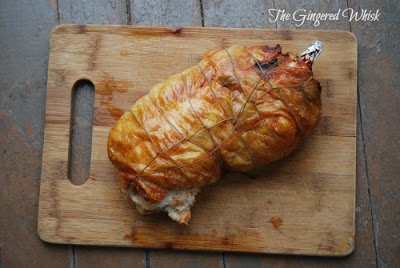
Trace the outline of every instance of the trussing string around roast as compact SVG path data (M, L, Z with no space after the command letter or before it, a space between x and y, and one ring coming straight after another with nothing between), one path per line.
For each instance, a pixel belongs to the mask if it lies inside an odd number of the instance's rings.
M204 157L191 163L180 166L180 167L162 170L142 174L142 176L146 176L159 173L162 172L166 172L173 171L179 168L183 168L186 167L199 163L209 157L208 155ZM233 133L236 130L234 129L229 133L228 137L221 142L217 147L213 149L210 153L212 153L217 152L215 151L219 149L219 147L223 145ZM232 120L231 118L227 118L222 120L209 128L211 129L226 121L230 121ZM183 141L181 140L176 143L169 148L167 149L169 150L181 142ZM199 131L202 129L204 128L200 128Z
M239 136L250 156L254 165L257 166L257 164L256 160L251 151L242 134L237 127L237 126L239 123L240 118L238 114L235 119L233 123L234 123L235 129L239 135ZM223 47L229 58L233 68L234 74L236 73L234 67L231 56L225 47ZM242 87L241 86L242 91L243 91L247 98L247 99L243 105L241 106L244 107L245 107L248 101L249 97L248 97L246 92L244 91ZM255 88L252 90L255 90L256 86ZM260 80L259 83L261 80L260 78ZM238 121L237 123L235 122ZM257 85L258 87L258 84Z
M286 99L282 93L282 89L280 87L279 89L279 94L281 97L286 106L289 108L290 112L292 115L296 123L296 124L300 130L303 136L304 134L305 136L305 133L300 125L296 116L295 113L294 113L292 108L288 103Z
M195 164L202 161L206 159L209 155L201 159L190 164L185 165L183 166L179 166L179 165L175 168L168 169L156 171L148 173L143 173L150 165L160 154L164 154L170 157L172 157L167 154L167 152L182 142L192 138L193 137L199 132L204 129L206 129L206 126L200 128L189 137L187 138L183 138L163 151L159 152L157 151L157 147L154 141L149 133L146 129L141 123L132 111L131 109L130 111L131 113L140 126L144 131L147 135L152 143L156 151L156 154L154 158L132 179L136 179L141 176L146 176L162 172L174 171L175 170ZM211 129L227 121L231 121L231 118L226 118L208 128ZM210 154L214 153L216 151L215 149L208 153ZM218 147L222 145L223 143L222 144L218 146ZM225 139L224 142L226 141Z
M219 99L216 94L216 93L213 88L209 79L200 65L201 64L197 64L197 65L201 71L203 75L207 81L208 85L209 85L211 90L213 94L216 99L216 100L223 111L224 113L224 115L228 115L228 113L223 106L219 100ZM231 114L230 116L232 116Z
M154 148L157 152L155 157L147 164L146 165L133 179L134 180L139 177L150 164L157 158L160 153L157 151L157 147L156 147L155 143L152 138L149 134L148 132L140 122L130 108L130 111L132 115L139 124L141 127L145 132L148 136L154 147Z
M251 102L253 106L256 110L260 117L263 119L264 123L268 130L275 139L280 145L283 151L285 157L287 156L287 152L282 142L281 141L270 128L269 125L264 116L262 116L261 112L258 108L254 101L251 101ZM267 78L262 70L261 66L258 60L249 52L247 48L246 49L247 53L255 60L261 71L262 76L268 83L270 87L267 91L262 94L257 100L261 99L261 98L267 94L272 90L275 89L268 78Z
M133 179L135 179L140 176L146 176L163 172L167 172L172 171L186 167L192 165L199 163L209 157L208 155L198 160L191 163L173 168L155 171L154 172L144 173L147 168L154 160L158 155L167 151L171 149L183 141L190 139L200 131L205 128L205 126L200 128L193 134L188 138L184 138L179 141L171 146L163 152L157 152L156 156L150 161L150 163L145 166ZM245 105L242 105L241 109L240 109L238 114L235 119L230 117L231 118L226 118L222 120L207 129L211 129L227 121L235 122L233 129L225 139L208 154L212 154L218 150L233 134L237 130L237 126L239 122L236 118L239 118L242 112L244 111ZM149 137L156 149L157 148L151 136L148 132L136 117L131 110L131 112L141 127ZM221 105L222 110L224 108L220 103L216 95L217 102ZM252 91L253 93L258 85L258 82ZM215 93L210 85L211 90ZM199 66L200 70L202 68ZM259 83L262 80L260 79ZM208 80L206 75L206 79Z
M186 84L186 82L182 73L181 71L181 77L183 82L184 88L185 93L191 108L193 111L198 120L200 121L203 127L204 128L206 129L215 148L217 145L211 132L209 128L208 128L200 117L192 104L192 103L189 96ZM217 150L218 160L218 164L219 164L222 169L223 167L222 161L219 150ZM207 151L209 154L208 150Z
M297 126L302 134L304 135L305 134L297 118L297 117L293 111L291 106L288 103L286 99L283 95L281 89L281 87L273 87L269 80L265 75L265 73L261 71L263 77L267 80L271 87L271 88L260 96L257 100L258 100L266 94L273 89L278 89L279 94L281 98L285 104L289 109L290 113L293 117ZM261 70L261 67L257 59L249 52L247 48L246 47L246 51L251 55L258 65ZM313 78L311 77L303 83L296 85L289 86L291 87L295 87L300 86L309 81ZM303 69L301 68L295 67L289 66L291 67L280 67L278 68L287 69ZM287 156L286 151L282 143L277 139L278 141L281 145L284 151L285 157ZM257 106L255 104L255 106L258 112L259 111ZM276 138L277 138L274 134L272 135ZM269 127L267 123L268 129ZM271 133L273 133L272 130Z
M297 126L300 130L303 135L304 135L304 132L298 121L296 116L283 95L281 91L281 87L274 88L267 77L266 77L258 60L249 52L247 48L246 49L246 50L253 58L256 62L258 66L261 71L262 75L268 82L271 87L268 91L265 92L262 96L266 94L273 89L277 89L279 90L279 94L282 99L287 107L288 107L291 114L295 120ZM303 68L293 67L289 66L291 67L280 67L278 68L285 69L301 69ZM285 156L286 158L286 151L281 142L279 141L283 148ZM306 82L308 81L311 80L312 77L310 77ZM290 87L294 87L299 85L294 85ZM300 85L304 84L305 82L303 82L302 84L298 84ZM259 111L257 107L255 106L257 110L258 111ZM259 99L262 97L260 96L258 99ZM278 138L274 136L276 135L273 136L276 138Z
M264 122L274 138L275 138L282 147L286 156L286 151L282 144L269 127L265 119L254 102L250 98L262 80L262 77L254 87L249 96L242 86L238 77L231 57L228 51L224 48L230 59L235 77L239 84L247 99L240 109L239 112L235 118L230 117L222 120L210 127L207 127L198 115L193 106L188 95L184 78L182 72L181 74L187 96L194 113L201 122L203 126L201 127L189 137L184 137L178 130L163 114L155 104L151 101L156 108L167 122L183 137L183 138L162 152L157 152L156 156L132 179L136 179L139 177L165 172L173 171L179 169L181 170L186 167L199 163L207 158L211 156L218 164L223 163L216 160L214 154L216 151L221 161L219 149L232 135L236 131L237 131L250 155L255 165L256 162L241 134L237 127L238 126L240 117L248 102L252 103L258 113L264 120ZM206 156L194 162L183 165L179 165L167 152L179 144L184 141L188 141L201 148L208 154ZM175 168L172 168L145 173L144 172L150 165L160 154L164 154L171 159L172 159L176 166ZM225 139L217 146L210 130L227 121L231 121L233 124L233 129ZM209 151L198 144L194 143L190 139L203 129L206 129L209 133L215 148L211 151ZM227 113L216 94L209 79L200 65L198 63L198 66L207 81L214 96L219 105L226 115ZM157 147L151 136L131 110L130 110L135 119L148 136L156 150ZM289 108L291 113L295 120L297 125L302 133L304 133L298 122L296 117L281 92L280 91L281 98ZM264 73L261 74L264 77L271 87L268 91L262 94L263 96L273 89L280 89L280 87L273 88L269 80L266 78ZM249 51L247 51L255 60L258 65L260 64ZM186 179L190 181L185 173L182 171L186 178Z
M258 81L256 85L251 92L250 95L247 95L247 93L243 87L237 75L236 69L233 62L232 58L228 50L224 47L224 49L226 52L230 60L236 81L237 81L240 87L244 93L246 95L247 99L244 105L245 107L250 100L250 102L255 108L258 114L261 118L263 118L268 130L269 130L273 137L275 137L275 138L281 146L283 150L284 154L285 157L286 153L285 149L282 144L273 133L269 127L265 119L261 114L258 108L250 99L255 90L262 79L261 77L259 81ZM272 86L269 80L267 79L269 85L270 85L271 88ZM252 157L253 159L255 158L253 157ZM249 54L252 56L250 53Z
M176 131L184 140L189 142L193 144L201 149L212 157L216 161L218 161L213 154L209 154L208 150L201 145L191 140L192 136L189 138L184 136L179 130L164 114L161 110L151 99L149 95L147 95L149 100L156 109L164 119L165 120L166 120L168 124L172 126Z

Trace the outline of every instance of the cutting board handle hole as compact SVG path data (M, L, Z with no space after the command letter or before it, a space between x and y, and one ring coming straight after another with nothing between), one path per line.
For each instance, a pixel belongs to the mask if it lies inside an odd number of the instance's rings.
M68 177L72 184L77 185L82 185L89 179L92 145L92 132L93 126L94 104L95 95L94 86L92 82L86 79L82 79L75 82L72 89L70 127L68 165Z

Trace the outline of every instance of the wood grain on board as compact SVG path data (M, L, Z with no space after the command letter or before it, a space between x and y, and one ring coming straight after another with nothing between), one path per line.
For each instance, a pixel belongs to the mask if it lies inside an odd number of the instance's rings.
M90 169L92 125L94 90L92 87L85 84L78 84L72 98L73 109L71 115L71 125L70 178L73 183L79 185L85 182ZM95 2L78 0L64 0L58 1L59 19L61 24L81 24L85 23L108 24L126 24L130 22L130 15L126 1L114 0L99 0ZM82 266L113 266L117 267L127 266L136 267L145 266L146 252L144 249L127 249L123 250L113 247L85 247L73 245L69 247L71 258L71 265Z
M346 32L334 31L283 31L247 29L138 27L83 25L62 25L55 29L51 37L45 139L43 158L39 223L39 234L44 240L56 243L206 250L279 253L341 256L352 252L354 245L356 100L356 42L354 36ZM209 187L198 195L189 226L182 226L171 221L163 214L144 217L137 214L130 203L120 194L116 171L109 162L106 151L106 141L109 129L123 112L128 109L137 98L146 93L156 83L197 63L207 49L237 43L245 45L262 44L274 45L279 42L285 51L301 52L315 39L323 40L326 49L314 66L314 76L321 81L323 89L323 120L315 133L289 158L245 175L237 173L228 173L216 184ZM67 178L71 90L78 79L89 79L95 86L95 104L93 128L91 164L89 180L81 186L73 186Z

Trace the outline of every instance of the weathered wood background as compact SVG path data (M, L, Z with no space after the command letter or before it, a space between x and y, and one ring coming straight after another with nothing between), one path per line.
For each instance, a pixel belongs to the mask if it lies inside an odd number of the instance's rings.
M395 1L348 0L314 1L244 1L174 0L170 1L152 0L99 0L95 1L75 0L0 0L0 238L0 267L89 267L93 266L132 267L304 267L334 266L359 267L400 267L400 180L400 148L399 45L400 5ZM270 28L296 29L293 21L280 21L271 24L268 20L268 8L280 8L292 12L301 7L316 12L333 12L350 7L356 10L366 9L374 11L379 10L381 14L378 22L348 21L344 18L333 22L323 22L316 28L308 21L298 29L339 29L353 32L358 38L358 102L357 183L356 228L356 249L352 255L344 258L325 258L245 254L234 254L116 248L102 248L50 245L41 241L37 234L37 215L43 138L49 37L50 32L57 24L70 23L205 26ZM90 98L86 98L76 109L76 127L85 128L88 119L83 116L78 107L86 107ZM87 152L85 135L75 136L78 155ZM77 163L77 177L84 175L85 166ZM90 96L90 90L85 88L77 92L83 96Z

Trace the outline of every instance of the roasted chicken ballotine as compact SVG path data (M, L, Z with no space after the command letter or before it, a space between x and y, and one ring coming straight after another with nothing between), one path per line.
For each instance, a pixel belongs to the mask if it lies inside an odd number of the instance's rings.
M205 54L199 64L174 75L153 87L148 94L138 99L127 113L126 111L111 129L108 140L108 154L112 163L119 171L119 181L123 192L132 199L140 213L146 214L161 210L167 212L172 219L181 223L188 223L191 217L190 210L201 187L214 183L219 179L222 169L246 172L254 168L283 158L292 152L312 131L320 120L321 113L320 84L313 78L312 64L322 48L322 44L314 42L312 46L300 56L290 53L282 54L281 47L256 46L246 47L238 45L211 50Z

